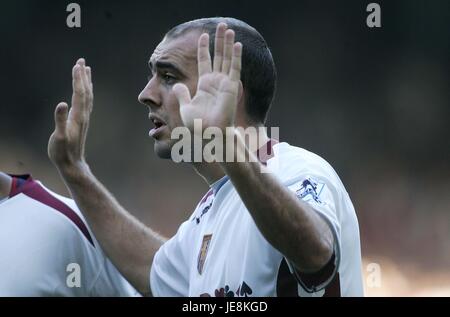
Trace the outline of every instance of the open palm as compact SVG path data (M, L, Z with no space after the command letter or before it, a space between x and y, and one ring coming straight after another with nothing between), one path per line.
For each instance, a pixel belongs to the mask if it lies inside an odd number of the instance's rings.
M226 24L220 23L216 29L214 62L211 64L211 57L209 51L209 35L205 33L200 36L198 43L198 63L199 79L195 96L191 99L188 88L183 84L178 84L174 86L174 92L180 104L180 112L184 125L193 131L194 119L201 119L203 128L210 127L217 127L223 130L234 125L235 114L238 101L238 97L240 81L242 47L242 43L234 43L234 32L231 30L226 30Z
M64 102L59 103L55 110L55 130L50 137L48 145L48 153L50 158L59 169L75 164L84 163L85 159L85 146L90 116L93 106L93 88L91 76L91 68L85 65L85 60L80 58L72 69L73 87L73 93L70 111L68 104Z

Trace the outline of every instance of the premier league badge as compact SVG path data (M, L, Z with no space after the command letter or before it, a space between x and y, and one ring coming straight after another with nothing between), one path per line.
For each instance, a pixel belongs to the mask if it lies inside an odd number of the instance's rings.
M303 181L300 188L296 191L297 196L302 199L306 201L310 198L311 198L318 203L323 203L320 199L320 195L323 189L324 185L324 184L319 182L315 180L310 177L309 177Z

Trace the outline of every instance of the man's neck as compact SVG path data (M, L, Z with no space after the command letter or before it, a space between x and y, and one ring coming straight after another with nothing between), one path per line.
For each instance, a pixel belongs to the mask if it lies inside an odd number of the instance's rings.
M3 199L9 196L11 188L12 180L12 178L8 175L4 173L0 172L0 199Z
M225 176L225 172L219 163L215 162L211 163L203 162L198 163L192 163L195 170L210 186L220 179ZM269 138L264 129L264 133L259 133L257 139L254 138L252 139L258 141L250 143L248 139L244 138L245 140L246 146L250 152L255 153L259 150L258 149L269 142L270 138Z
M210 163L203 162L199 163L193 163L194 170L204 179L206 183L210 186L216 182L218 180L225 176L225 174L219 163Z

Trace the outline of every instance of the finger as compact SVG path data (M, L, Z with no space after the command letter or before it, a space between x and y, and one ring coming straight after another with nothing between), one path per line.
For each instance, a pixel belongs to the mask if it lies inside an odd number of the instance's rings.
M209 36L207 33L203 33L200 37L198 41L198 66L199 76L202 76L203 74L210 73L211 71L211 57L209 51Z
M235 81L239 81L240 80L242 59L242 43L238 42L234 44L233 49L233 53L231 65L230 74L229 75L231 80Z
M59 103L55 109L54 117L55 121L55 130L56 134L60 136L64 136L65 134L67 121L68 113L68 107L67 103L63 102Z
M224 54L221 72L225 74L228 74L230 70L231 61L233 49L234 37L235 36L234 31L229 29L230 30L227 30L225 34L224 45Z
M82 64L80 72L81 78L82 83L85 94L85 98L88 95L90 86L87 74L87 68L84 64L83 66Z
M181 107L191 102L191 98L190 93L186 85L178 83L173 87L173 91Z
M79 122L83 120L84 109L85 101L85 91L82 78L81 70L81 66L77 63L73 69L73 83L72 106L72 110L70 113L71 118L72 118Z
M213 64L213 71L220 72L221 70L223 58L224 42L225 33L227 26L225 23L219 23L216 30L215 39L214 61Z
M90 67L88 65L86 68L86 71L88 82L90 85L91 87L92 85L92 71Z
M81 77L82 83L84 87L84 90L86 93L89 87L89 86L86 69L86 63L84 58L79 58L77 61L77 65L80 65L81 69Z
M81 71L81 75L82 81L84 88L85 93L85 97L88 97L90 89L90 85L88 80L86 67L84 66L82 66Z
M81 66L81 75L82 83L84 87L85 97L88 97L89 95L89 91L90 85L88 77L87 72L86 62L84 58L80 58L77 60L77 64Z
M81 102L84 97L85 92L82 78L81 69L82 65L81 67L78 63L73 67L73 82L72 80L73 92L72 103L75 103L74 102L78 104Z
M93 105L93 97L94 99L93 93L92 74L91 68L88 65L86 68L87 86L88 84L87 89L88 107L90 112L92 111Z
M87 80L88 84L89 92L92 98L93 94L93 90L92 75L92 71L91 67L87 66L86 69Z
M77 62L72 69L73 88L73 90L77 90L77 92L82 92L84 87L83 87L82 83L81 74L81 70L82 66Z

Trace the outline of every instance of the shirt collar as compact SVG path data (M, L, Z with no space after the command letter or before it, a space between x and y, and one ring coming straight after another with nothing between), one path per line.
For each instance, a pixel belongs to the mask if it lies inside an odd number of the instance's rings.
M278 141L274 139L270 139L267 143L257 150L256 154L258 158L262 164L266 165L267 161L274 156L273 150L273 146L278 143ZM229 179L229 177L225 175L221 178L212 184L210 186L215 196L217 193L220 189Z
M220 189L229 179L229 177L227 176L223 176L222 178L213 183L210 187L215 195L217 194L217 193Z

